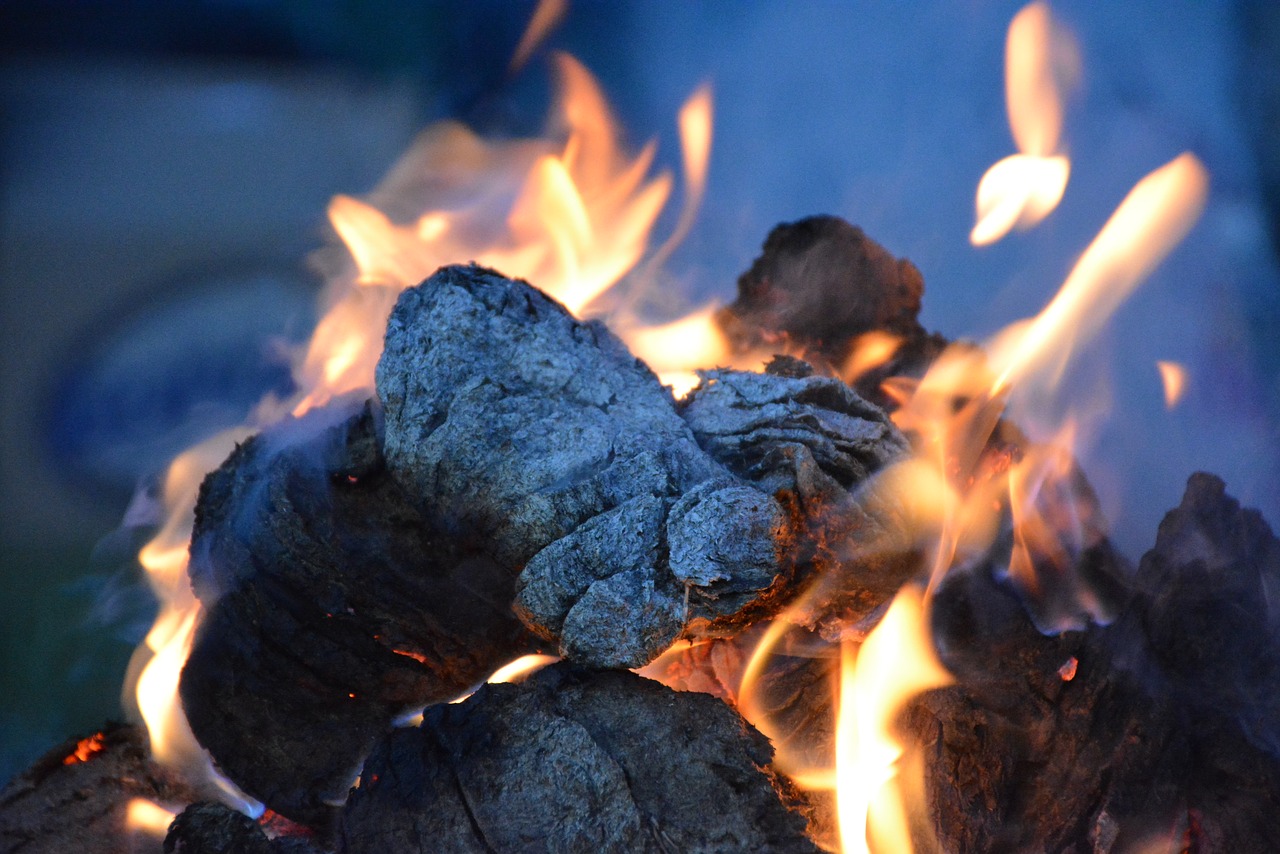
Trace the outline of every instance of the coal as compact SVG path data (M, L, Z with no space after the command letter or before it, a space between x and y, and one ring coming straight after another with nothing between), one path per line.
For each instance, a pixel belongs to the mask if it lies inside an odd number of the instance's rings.
M248 793L296 821L323 826L346 794L373 742L399 716L463 694L505 662L538 646L510 611L516 576L485 553L479 544L455 537L417 509L385 469L377 405L371 402L332 408L274 428L243 443L202 485L191 549L190 575L204 609L179 688L194 734L228 776Z
M141 727L110 723L99 732L56 746L0 790L0 851L30 854L136 854L160 851L160 840L145 831L126 828L126 815L129 803L137 797L171 809L196 801L200 794L175 773L152 761L147 734Z
M814 216L776 226L766 238L761 254L738 280L738 298L719 313L716 319L735 351L746 353L768 348L776 352L800 351L806 359L838 372L845 365L860 336L873 332L893 336L899 342L890 360L857 378L856 388L864 397L889 409L893 402L879 390L883 379L893 376L919 376L948 343L940 335L928 333L917 321L924 290L923 276L909 260L898 259L856 227L836 216Z
M677 692L628 672L591 670L564 663L543 669L521 685L487 685L464 703L430 708L420 728L390 733L375 749L342 816L340 836L342 852L548 852L565 851L642 852L817 852L805 834L805 818L786 804L798 797L768 770L772 749L764 738L721 701L705 695Z
M1280 762L1270 730L1280 648L1275 616L1264 592L1280 579L1280 544L1255 511L1241 508L1216 477L1197 473L1190 480L1181 505L1163 520L1154 548L1143 557L1115 623L1051 636L1038 632L1016 594L987 569L954 576L935 597L934 624L943 661L956 676L958 684L923 695L901 723L930 759L927 778L934 824L944 851L1024 850L1122 852L1172 840L1182 851L1217 852L1280 850Z

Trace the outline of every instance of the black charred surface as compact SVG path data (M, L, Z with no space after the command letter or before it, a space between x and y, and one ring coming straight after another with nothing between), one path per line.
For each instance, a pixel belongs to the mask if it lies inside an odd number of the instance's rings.
M27 854L136 854L160 850L160 842L145 833L128 831L125 820L129 801L139 797L170 808L180 807L199 797L179 776L151 761L147 733L140 727L110 724L101 731L100 746L87 751L83 760L75 758L79 739L73 738L50 751L0 791L0 851Z
M887 376L919 375L947 343L940 336L928 334L917 320L925 284L918 269L905 259L897 259L858 228L835 216L815 216L775 227L765 241L762 253L738 280L738 299L721 311L717 319L736 350L747 352L762 348L799 349L808 359L821 361L837 370L845 363L857 338L868 332L885 332L903 340L894 357L886 364L857 379L857 390L876 404L889 405L878 388Z
M1280 766L1274 744L1276 675L1280 658L1275 612L1266 595L1280 579L1280 545L1255 511L1242 510L1214 476L1194 475L1180 507L1164 518L1155 547L1142 559L1131 594L1115 624L1049 637L1037 631L1014 593L983 568L950 580L935 597L934 624L944 662L957 675L958 685L926 694L906 713L901 724L920 741L929 760L928 790L943 850L958 852L1043 850L1050 852L1146 850L1144 844L1195 852L1280 851Z
M519 574L515 611L537 633L558 644L562 655L594 666L642 666L694 626L736 613L775 583L781 567L779 550L787 522L783 508L769 494L736 477L701 449L676 412L669 391L601 323L577 321L559 304L527 284L476 266L446 267L401 296L389 322L385 349L377 370L378 392L386 410L386 450L389 470L420 507L455 533L482 540L495 560Z
M267 837L257 823L243 814L219 803L199 802L189 806L178 815L171 824L164 841L163 854L250 854L271 854L271 846Z
M465 703L430 708L420 729L396 731L379 742L342 816L340 838L344 853L595 851L604 852L817 852L805 835L805 819L787 806L769 767L772 752L768 741L719 700L701 694L679 693L625 671L593 671L563 664L544 669L521 685L487 685Z
M470 542L445 533L410 502L386 471L380 451L376 411L367 404L348 417L325 411L279 426L244 443L202 486L191 550L191 578L205 609L181 682L181 696L194 733L228 777L272 809L298 821L322 825L333 804L342 802L373 740L403 712L457 696L512 658L535 646L509 609L516 577Z

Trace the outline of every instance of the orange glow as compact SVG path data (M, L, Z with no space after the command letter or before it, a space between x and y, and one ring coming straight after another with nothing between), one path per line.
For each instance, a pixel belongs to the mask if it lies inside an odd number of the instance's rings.
M127 804L125 823L129 830L141 832L160 838L166 836L170 825L175 817L175 813L151 801L141 798L134 798Z
M869 372L887 363L895 354L903 342L902 337L878 330L874 330L861 335L854 341L850 353L840 371L841 378L847 383L852 384Z
M523 67L537 48L552 30L560 23L568 9L568 0L540 0L516 49L509 66L509 71L513 73Z
M1020 153L1005 158L990 167L979 182L976 198L976 223L969 237L974 246L988 245L1004 237L1012 228L1025 229L1036 225L1055 209L1064 194L1070 171L1070 161L1058 151L1063 117L1063 93L1068 77L1074 76L1075 41L1055 25L1046 2L1033 2L1022 9L1010 23L1006 45L1006 103L1012 135Z
M836 739L837 806L842 852L911 852L912 846L908 825L908 806L899 787L887 785L900 773L897 766L905 747L891 732L896 716L911 698L926 690L951 684L954 680L937 659L929 634L924 596L918 588L908 585L898 593L885 616L854 655L847 643L842 652Z
M519 682L528 676L548 665L560 660L558 656L542 654L529 654L520 657L499 668L486 681L490 683L504 683Z
M74 751L63 759L63 765L70 765L85 762L104 750L104 733L97 733L78 741Z
M1164 393L1166 408L1172 410L1180 401L1186 388L1187 376L1186 369L1178 363L1169 361L1157 361L1156 365L1161 377Z
M646 327L624 328L619 331L632 353L649 365L664 384L671 386L676 397L681 397L698 383L698 378L693 369L728 365L731 359L728 343L714 320L717 308L713 305L690 314L685 317L664 325Z

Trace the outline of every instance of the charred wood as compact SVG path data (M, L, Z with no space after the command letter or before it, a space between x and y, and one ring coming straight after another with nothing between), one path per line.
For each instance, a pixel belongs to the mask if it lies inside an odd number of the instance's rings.
M1027 850L1121 852L1156 844L1194 852L1275 851L1280 844L1280 756L1275 749L1273 701L1280 662L1276 614L1265 593L1280 580L1280 545L1260 517L1225 495L1220 479L1195 474L1179 508L1165 516L1154 548L1141 559L1130 597L1113 625L1053 636L1039 634L1014 595L984 570L955 577L935 598L935 628L943 660L959 679L957 685L925 695L903 719L930 758L928 783L936 830L944 850L962 852Z
M835 216L815 216L776 226L766 238L761 254L738 280L738 299L720 312L718 322L735 349L744 353L770 347L779 352L794 350L838 373L850 356L860 336L873 332L891 335L900 340L891 359L855 380L858 393L883 407L891 403L880 390L880 383L889 376L919 376L948 343L941 336L927 333L917 320L924 288L921 272L906 259L897 259L858 228Z
M557 643L563 656L595 666L643 666L680 637L714 626L741 625L757 601L788 585L790 516L775 497L773 487L738 476L702 447L675 409L669 391L600 323L576 321L564 308L528 285L475 266L443 268L424 284L404 293L391 317L377 387L387 413L386 450L389 470L422 507L452 530L486 540L495 559L519 571L515 611L533 631ZM887 458L905 446L882 414L863 406L876 422L846 441L884 442L878 453ZM844 472L849 482L865 474L865 466ZM815 429L814 441L830 439Z
M163 854L322 854L323 849L314 844L309 836L287 836L271 837L264 829L262 823L220 803L202 801L190 805L173 820L164 841Z
M161 841L144 830L130 830L125 822L130 801L139 798L170 808L185 806L200 796L180 776L152 762L147 734L141 727L111 724L98 733L56 746L0 791L0 851L28 854L67 854L140 854L160 851Z
M679 693L625 671L591 671L564 663L544 669L520 685L486 685L465 703L429 708L420 729L395 731L378 743L343 814L340 835L343 852L530 852L580 851L625 852L818 851L805 835L805 819L785 803L795 797L769 770L771 751L768 741L719 700L699 694Z
M534 648L534 641L509 611L516 577L467 540L447 534L412 504L384 468L376 407L368 404L322 412L277 427L246 442L203 484L191 549L191 578L205 608L181 682L181 695L193 732L227 775L248 792L294 820L319 825L344 798L373 740L403 713L458 696L508 660Z

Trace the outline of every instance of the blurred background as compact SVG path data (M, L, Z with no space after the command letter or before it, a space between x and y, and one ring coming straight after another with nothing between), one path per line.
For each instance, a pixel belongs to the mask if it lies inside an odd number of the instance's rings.
M55 743L119 714L119 688L130 652L149 626L154 610L134 560L139 535L120 527L135 489L191 441L240 421L264 392L289 390L288 347L308 337L320 281L305 260L330 238L323 211L333 193L366 193L427 123L452 116L491 136L536 135L552 97L545 51L514 77L507 65L536 4L522 0L445 3L372 0L0 0L0 710L0 783ZM1003 47L1007 24L1022 4L990 0L682 2L577 0L544 47L570 51L597 75L635 147L656 136L661 164L679 167L675 112L699 82L712 82L717 113L706 201L695 229L667 265L666 279L687 305L732 294L772 225L818 212L843 215L925 273L925 324L952 337L981 337L1042 307L1133 182L1186 149L1197 153L1213 175L1210 203L1200 224L1094 343L1071 376L1082 389L1106 392L1112 415L1092 431L1082 456L1125 550L1135 559L1152 543L1159 517L1178 502L1186 476L1198 467L1222 474L1231 492L1280 523L1280 271L1280 8L1265 0L1057 2L1051 8L1079 41L1084 76L1067 109L1065 140L1074 165L1063 205L1039 228L978 251L968 244L975 184L987 166L1014 150L1005 118ZM1155 360L1182 362L1191 375L1185 401L1166 411ZM658 238L675 225L673 203Z

